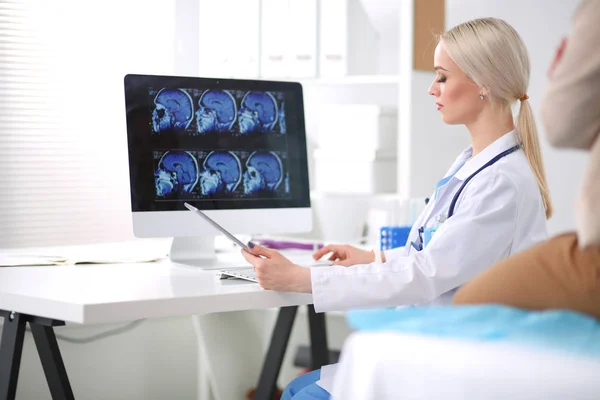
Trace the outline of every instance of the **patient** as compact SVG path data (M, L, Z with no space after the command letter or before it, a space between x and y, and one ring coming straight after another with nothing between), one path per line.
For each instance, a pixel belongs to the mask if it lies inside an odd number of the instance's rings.
M600 319L600 56L596 43L600 37L600 0L583 0L574 15L572 34L568 41L563 41L549 70L549 86L542 103L542 118L549 140L554 146L584 149L590 151L589 163L586 168L576 207L576 233L560 235L530 249L502 261L479 275L461 288L454 297L454 304L498 303L532 310L553 309L566 309L585 313Z

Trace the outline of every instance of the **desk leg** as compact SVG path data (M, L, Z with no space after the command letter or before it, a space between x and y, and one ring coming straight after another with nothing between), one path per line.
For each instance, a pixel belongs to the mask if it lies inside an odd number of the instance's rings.
M311 303L308 307L309 330L311 343L311 367L313 370L318 369L325 365L329 364L329 352L327 340L326 326L325 313L316 313L313 305Z
M298 306L281 307L273 331L269 348L263 366L254 398L256 400L273 400L275 393L277 380L293 326Z
M73 400L74 396L70 384L53 328L53 326L41 325L30 321L31 330L44 371L46 378L53 400Z
M65 322L0 310L0 316L5 318L0 346L0 400L11 400L15 399L26 325L29 322L33 336L53 400L73 400L74 398L53 329L54 326L64 325Z
M19 313L13 313L5 311L0 311L0 316L4 316L4 321L1 341L0 346L0 400L15 400L19 372L22 352L26 325L27 321L26 316Z

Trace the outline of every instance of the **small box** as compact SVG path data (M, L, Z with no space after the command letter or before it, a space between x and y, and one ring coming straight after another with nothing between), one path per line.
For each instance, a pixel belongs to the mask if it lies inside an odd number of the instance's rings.
M387 226L380 229L380 250L388 250L404 246L407 242L412 226Z
M395 151L357 150L340 150L319 148L314 151L315 190L324 193L346 193L361 194L392 193L396 191L397 164Z
M324 149L332 149L340 152L354 149L363 152L370 150L383 150L394 153L397 147L398 117L398 109L372 104L322 104L319 110L317 130L317 147Z

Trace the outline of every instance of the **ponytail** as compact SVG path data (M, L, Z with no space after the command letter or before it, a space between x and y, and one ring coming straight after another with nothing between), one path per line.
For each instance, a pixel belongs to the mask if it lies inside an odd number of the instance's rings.
M517 138L522 147L537 181L538 186L541 194L545 209L546 219L552 218L553 210L544 168L542 160L537 130L531 107L526 99L520 101L520 108L517 120Z

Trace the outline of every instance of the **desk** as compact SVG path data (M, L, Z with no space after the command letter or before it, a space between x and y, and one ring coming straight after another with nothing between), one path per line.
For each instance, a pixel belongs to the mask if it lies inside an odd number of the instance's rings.
M69 322L83 324L110 323L144 319L279 307L280 310L258 384L256 399L272 399L277 378L298 306L312 304L312 296L308 294L286 293L263 290L255 283L239 281L219 281L214 271L203 271L177 265L166 260L156 263L0 268L0 314L5 318L0 349L0 400L14 399L26 324L30 324L31 330L53 399L74 399L73 394L54 333L53 327ZM310 305L309 314L314 367L319 367L327 362L327 347L324 314L316 314Z

